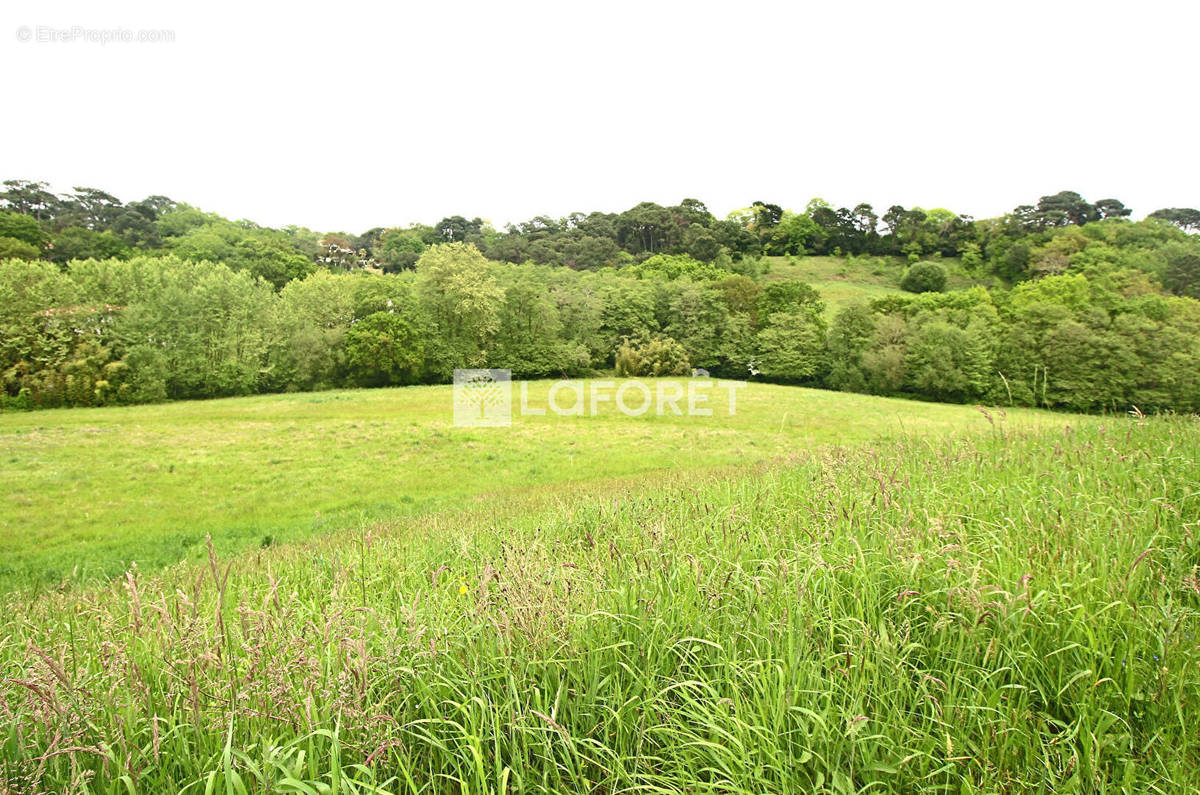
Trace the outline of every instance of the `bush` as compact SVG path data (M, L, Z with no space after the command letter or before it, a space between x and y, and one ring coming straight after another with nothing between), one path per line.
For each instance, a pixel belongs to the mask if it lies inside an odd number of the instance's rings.
M616 374L621 377L649 376L653 377L686 375L690 372L691 366L686 351L681 344L669 337L660 337L645 341L632 341L627 338L623 340L615 355Z
M0 238L9 238L22 242L39 251L45 244L46 236L39 222L31 216L8 212L0 212Z
M700 262L686 255L670 255L658 254L645 259L642 263L623 269L627 274L646 279L655 279L663 281L671 281L682 278L688 278L694 281L717 281L735 274L711 263Z
M919 262L910 266L902 280L900 285L903 290L914 293L935 292L945 292L947 281L947 274L945 269L942 265L932 262Z
M13 259L32 260L38 258L40 252L37 247L17 238L4 236L0 236L0 260L5 259Z

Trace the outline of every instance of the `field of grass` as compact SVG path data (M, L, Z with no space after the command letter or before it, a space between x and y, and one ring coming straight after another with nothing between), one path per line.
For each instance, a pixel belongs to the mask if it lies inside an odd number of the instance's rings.
M795 451L787 458L740 465L738 473L673 469L564 489L514 493L239 555L130 575L121 583L62 593L9 592L0 640L0 791L128 793L531 793L1186 792L1200 780L1200 423L1194 418L1110 418L1082 423L972 422L956 414L968 435L898 436L889 429L900 405L876 401L880 421L853 446L799 449L840 436L834 419L824 433L791 429L767 408L742 420L763 444ZM323 405L281 398L153 408L107 418L160 433L172 411L197 410L182 449L201 449L201 429L234 426L266 413L287 428L286 406L302 413ZM379 417L406 392L363 395ZM620 425L604 422L588 436L562 432L596 447ZM670 446L670 430L649 424L646 447ZM912 418L958 408L913 405ZM853 399L796 392L798 402ZM96 414L71 430L104 426ZM49 427L60 414L27 418ZM295 440L278 455L302 456Z
M907 260L897 257L869 257L853 258L818 256L801 257L769 257L770 270L766 277L767 281L800 280L808 283L820 293L827 305L827 315L830 319L841 309L854 302L866 302L890 295L909 295L900 289L900 283L908 266ZM938 260L948 270L948 290L964 289L981 283L991 287L992 282L981 282L965 271L956 257Z
M28 585L47 586L119 576L135 562L143 572L204 556L207 534L221 555L359 526L362 522L417 514L508 494L540 492L554 485L637 477L660 470L694 471L743 466L831 443L861 443L904 436L966 432L988 428L988 419L974 408L756 384L738 390L734 415L729 417L726 390L712 390L713 417L661 416L624 417L609 401L594 417L517 416L511 429L463 429L452 426L451 389L439 386L265 396L144 406L0 414L0 590ZM1090 419L1032 411L1009 411L1006 424L1014 428L1086 423ZM529 384L529 406L546 408L550 381Z

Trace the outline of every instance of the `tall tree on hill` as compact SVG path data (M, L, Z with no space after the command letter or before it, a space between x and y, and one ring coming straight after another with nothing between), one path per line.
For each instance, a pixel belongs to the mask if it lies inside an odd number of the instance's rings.
M858 203L851 212L855 230L861 239L860 247L863 253L874 253L878 251L879 236L878 231L879 218L869 203Z
M138 202L126 205L131 209L141 214L151 221L155 221L163 214L177 207L177 203L168 197L160 195L152 195Z
M123 203L114 196L102 190L86 187L74 187L72 195L66 200L63 216L69 223L96 231L102 231L110 228L118 216L125 212Z
M1189 208L1164 208L1152 212L1149 217L1169 222L1186 231L1200 231L1200 210Z
M1132 212L1119 199L1099 199L1095 204L1095 209L1099 219L1103 220L1113 218L1125 218L1130 216Z
M1056 194L1041 197L1037 205L1037 221L1043 227L1074 225L1082 225L1098 219L1096 207L1085 200L1079 193L1071 191L1062 191Z
M669 250L680 234L670 210L652 202L643 202L619 215L616 224L619 245L634 254L644 252L655 253Z
M783 216L783 209L779 205L766 203L759 201L754 201L751 206L754 216L754 224L756 231L762 232L778 225Z
M704 203L697 199L685 198L676 206L669 209L675 214L678 227L685 228L694 224L698 225L704 228L711 226L715 219Z
M40 221L51 219L63 204L59 198L47 190L47 183L24 180L6 180L2 183L5 189L0 195L0 199L6 208L14 212L29 215Z
M466 242L470 236L481 233L483 225L482 219L476 218L469 220L458 214L441 220L435 227L437 237L440 242L448 243L459 242Z

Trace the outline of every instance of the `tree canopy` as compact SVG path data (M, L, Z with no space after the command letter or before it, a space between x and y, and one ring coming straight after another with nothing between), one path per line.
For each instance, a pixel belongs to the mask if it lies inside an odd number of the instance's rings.
M880 215L867 203L841 209L815 198L800 211L760 200L719 220L697 199L666 207L645 201L624 212L540 217L498 231L484 220L453 215L434 224L373 228L361 234L267 227L228 219L158 195L126 204L100 189L81 187L59 197L41 183L9 180L0 194L0 406L16 407L113 404L291 390L446 382L457 367L502 367L525 379L602 373L679 374L700 366L723 378L757 378L879 394L1090 410L1200 410L1200 243L1197 211L1174 207L1136 222L1121 202L1060 191L998 218L977 221L945 209L890 207ZM820 292L804 282L769 275L770 258L844 254L847 279L873 259L911 263L897 293L830 312ZM947 262L992 288L949 289Z

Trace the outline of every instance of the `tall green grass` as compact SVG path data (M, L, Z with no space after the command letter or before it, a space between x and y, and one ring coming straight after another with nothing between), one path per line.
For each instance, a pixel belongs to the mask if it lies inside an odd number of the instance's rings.
M0 652L0 777L13 792L778 793L819 792L1181 792L1200 782L1200 644L1200 424L1195 419L1130 419L1062 431L994 431L976 439L895 441L868 448L832 449L730 478L664 475L640 485L584 495L505 500L473 510L365 526L358 533L175 568L81 594L8 595Z

